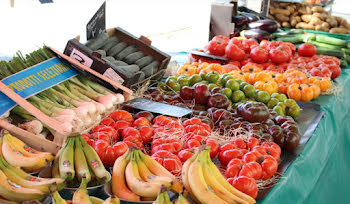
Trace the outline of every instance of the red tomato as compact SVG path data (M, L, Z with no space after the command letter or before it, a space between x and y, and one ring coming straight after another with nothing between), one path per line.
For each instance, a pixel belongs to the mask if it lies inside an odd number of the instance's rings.
M242 160L238 159L232 159L227 166L226 172L225 174L226 178L229 178L238 176L241 169L243 165L244 164Z
M193 156L196 151L196 149L183 149L185 150L181 150L178 154L178 156L182 163L186 162L187 160Z
M250 56L253 60L254 62L259 63L264 63L269 60L269 55L268 51L260 47L257 47L253 48L250 52Z
M111 141L111 138L109 134L105 132L95 132L91 134L93 135L91 136L95 139L93 140L103 140L107 142L108 143L112 142Z
M231 150L227 150L222 152L220 150L219 155L218 157L221 164L226 165L233 159L236 158L241 159L243 155L242 156L242 152L238 149L229 149Z
M211 40L216 41L224 41L229 42L230 38L229 40L229 37L222 35L218 35L212 38L214 39Z
M266 70L271 71L277 72L280 73L284 73L285 70L281 67L277 65L273 65L275 64L271 65L266 68Z
M165 139L167 140L161 139L155 139L157 140L153 140L151 144L151 149L152 155L155 151L156 152L159 150L167 150L172 153L176 154L180 151L182 150L182 145L175 139Z
M258 158L254 152L249 152L245 154L242 159L244 163L255 162L256 162Z
M269 155L265 155L261 164L262 172L262 179L265 180L269 179L270 178L276 173L278 165L277 161L271 156Z
M142 149L144 148L142 141L140 141L140 138L131 136L129 136L125 138L124 137L123 142L125 142L130 148L130 146L134 146L139 148Z
M240 68L241 66L241 65L239 61L234 61L230 60L226 63L234 65Z
M113 125L115 121L111 118L110 117L106 117L108 118L103 118L105 119L101 120L100 124L102 125L111 126Z
M247 145L242 138L238 138L234 139L232 143L238 148L241 149L247 149Z
M246 176L252 178L254 178L256 180L260 179L262 176L262 168L259 163L255 162L249 162L249 163L244 164L239 174L239 176Z
M248 40L244 40L245 44L246 44L251 48L254 46L258 46L259 45L257 41L253 39L246 39Z
M271 41L270 43L269 41L268 48L270 50L275 49L283 45L283 42L279 41Z
M138 138L142 139L141 138L141 136L139 131L135 128L131 127L128 127L124 129L123 128L122 135L121 134L122 138L125 138L130 136Z
M235 178L232 183L231 185L237 189L238 190L250 196L255 199L257 197L258 191L256 180L253 180L255 179L244 176L240 176L236 178Z
M183 137L185 140L186 141L190 140L190 138L191 140L194 135L195 137L195 134L191 132L187 133L186 132L183 136Z
M106 162L106 155L105 153L106 149L109 145L109 143L103 140L97 140L94 145L94 147L93 147L96 152L99 156L102 162Z
M233 60L242 61L245 57L245 52L236 45L234 44L229 44L226 48L225 52L227 57Z
M206 131L206 132L210 134L212 131L210 125L206 124L207 123L202 123L201 125Z
M207 131L205 128L204 129L202 125L189 125L185 127L185 131L186 133L191 132L198 135L205 136L205 137L210 135L211 132Z
M213 139L206 139L206 145L211 147L210 150L210 156L211 158L215 158L219 151L219 146L215 140Z
M92 139L93 138L90 134L86 133L80 135L87 141L88 139Z
M124 142L121 141L116 143L112 146L114 151L117 156L117 159L120 155L121 157L126 151L127 153L128 147L128 145Z
M298 48L298 52L299 56L310 57L314 56L315 55L317 51L316 47L312 44L308 43L307 43L300 45Z
M229 41L229 45L231 44L235 44L237 46L246 53L249 53L250 49L250 47L248 43L245 43L245 40L234 38L233 38Z
M91 129L91 133L98 132L99 129L107 126L104 125L99 125L95 126L95 127Z
M225 49L228 43L227 41L223 40L211 40L208 45L208 48L207 48L210 54L216 55L219 56L223 56L225 53Z
M187 127L189 125L201 125L202 123L202 122L199 118L193 117L193 118L186 120L181 124L185 127Z
M201 144L198 140L194 139L190 139L186 144L186 147L189 148L198 148Z
M283 48L279 49L271 49L269 52L269 57L273 63L280 64L288 61L290 57L286 50Z
M232 143L227 143L223 145L222 145L219 150L221 152L232 149L236 149L237 147Z
M116 121L123 120L127 121L131 123L134 121L134 120L131 114L128 112L124 110L117 110L113 112L108 116L110 117L114 120Z
M292 56L293 55L296 53L296 49L295 45L289 42L284 42L285 45L289 46L292 52Z
M251 137L248 139L247 146L248 146L248 150L252 150L254 147L259 145L259 140L257 138Z
M273 142L264 142L260 145L262 146L268 148L266 147L273 148L278 152L280 153L278 154L281 154L281 150L280 146Z
M267 155L266 150L266 148L262 146L259 145L254 147L252 152L253 152L255 153L257 157L261 157L265 155Z
M139 130L141 138L143 142L143 143L147 143L151 141L153 136L153 128L148 126L141 126Z
M145 117L141 117L137 119L133 122L132 126L138 128L142 126L151 126L151 124Z
M98 129L98 132L102 132L108 134L112 142L113 141L118 141L119 139L119 135L117 131L113 128L109 126L104 126L106 127L102 127Z
M204 57L202 57L197 61L201 64L202 63L206 63L204 62L208 63L212 63L221 64L222 62L220 60L212 59Z
M181 174L182 165L181 161L178 156L168 151L164 150L159 150L161 151L158 151L153 154L152 153L152 158L156 160L158 162L170 172L175 175L180 176Z
M195 135L191 138L194 139L200 142L201 143L203 141L204 137L205 136Z
M171 122L172 121L171 118L168 117L163 115L162 115L155 117L153 120L153 124L163 126Z
M105 162L103 162L103 164L109 166L113 166L114 162L117 157L116 153L115 153L113 148L112 146L108 146L106 149L105 153L106 159L105 157Z
M332 74L331 70L326 66L328 65L319 65L321 66L317 68L313 68L308 72L313 76L326 77L330 77Z
M131 123L124 120L120 120L116 122L111 126L119 133L117 134L121 135L124 129L128 127L131 127Z
M340 75L341 71L341 68L339 67L337 67L331 70L332 72L331 79L335 79L336 78Z

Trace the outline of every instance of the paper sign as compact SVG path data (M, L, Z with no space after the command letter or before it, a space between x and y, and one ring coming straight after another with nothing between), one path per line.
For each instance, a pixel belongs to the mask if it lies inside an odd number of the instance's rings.
M100 8L97 11L88 23L86 27L87 36L87 40L91 39L92 38L101 33L106 31L105 13L106 9L106 2L104 2Z
M93 62L93 60L78 50L74 48L73 47L72 53L71 51L70 57L76 60L82 64L88 67L92 67L91 66Z
M13 90L15 93L19 94L22 98L27 98L36 94L68 79L77 75L78 73L73 69L62 63L59 59L55 57L17 73L6 78L1 81L3 83ZM15 102L4 94L0 92L0 115L2 115L7 111L13 108L17 104Z
M111 68L109 68L104 72L103 76L104 76L112 80L121 84L125 81Z

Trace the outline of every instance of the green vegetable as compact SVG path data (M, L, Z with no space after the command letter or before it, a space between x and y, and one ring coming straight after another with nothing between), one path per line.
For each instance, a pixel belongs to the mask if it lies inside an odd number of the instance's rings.
M347 42L344 40L339 39L332 37L331 37L324 35L319 34L317 35L316 36L316 40L317 42L329 44L338 46L345 47L347 46Z
M107 41L107 40L109 37L110 36L106 33L102 33L98 35L94 38L89 40L85 45L91 49L93 50L97 50L102 47L104 46Z
M145 78L145 73L144 72L140 72L140 76L138 81L143 81Z
M294 44L295 43L302 43L305 37L305 35L303 34L295 34L297 35L292 35L288 37L281 37L276 39L276 41L289 42Z
M350 54L350 49L344 48L341 49L344 53L349 54Z
M117 44L108 50L107 53L108 56L112 56L114 57L126 47L127 47L127 43L123 42L121 42Z
M153 62L141 69L141 72L142 70L145 74L146 79L147 78L152 75L158 71L158 67L159 63L158 61L153 61Z
M314 41L316 38L316 34L308 33L306 33L303 41L305 42Z
M134 63L139 59L145 56L144 55L141 51L139 51L137 52L132 53L125 57L124 61L129 64L133 64Z
M115 61L114 57L108 56L106 57L102 57L102 59L106 61L113 62Z
M131 45L127 47L115 56L115 58L119 60L123 60L125 57L134 52L138 51L138 48L136 46L132 45Z
M271 35L273 39L276 38L282 37L286 37L293 36L295 34L304 34L304 31L300 29L297 29L288 31L280 32L276 32Z
M318 47L319 49L319 47L324 48L332 49L337 50L341 50L341 47L334 45L323 43L311 40L308 40L308 43L310 43Z
M118 60L113 60L115 61L111 61L117 66L128 66L128 64L122 61Z
M100 54L102 56L100 57L105 57L106 55L106 51L101 49L99 50L93 51Z
M135 64L136 64L141 68L142 68L149 64L154 60L152 56L147 56L143 57L135 62Z
M329 56L333 56L338 58L343 59L345 54L342 50L332 49L319 47L318 49L317 47L317 54L327 55Z
M343 68L347 67L348 65L347 61L342 59L340 61L340 66Z
M118 44L119 40L116 36L114 36L110 38L106 41L105 45L100 49L107 51L106 52L111 48L117 44Z
M136 65L129 65L125 66L118 66L118 68L126 71L132 74L136 73L136 72L140 71L140 68Z

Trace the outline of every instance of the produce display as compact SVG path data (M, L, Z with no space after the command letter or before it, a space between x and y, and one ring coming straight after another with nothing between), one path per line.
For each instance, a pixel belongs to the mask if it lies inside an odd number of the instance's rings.
M110 62L116 65L116 68L123 73L128 73L128 76L131 77L137 72L141 72L140 78L137 81L141 81L149 77L157 72L160 63L153 58L152 56L146 55L135 46L133 45L129 45L125 42L119 40L119 38L115 36L111 37L106 33L103 33L88 41L86 44L87 47L100 54L102 59Z
M278 21L279 26L286 28L296 28L301 29L322 31L326 32L335 33L350 34L350 25L347 20L341 17L337 16L333 16L328 12L325 11L323 7L319 6L313 6L310 4L306 4L292 3L272 1L269 8L269 18L273 19Z

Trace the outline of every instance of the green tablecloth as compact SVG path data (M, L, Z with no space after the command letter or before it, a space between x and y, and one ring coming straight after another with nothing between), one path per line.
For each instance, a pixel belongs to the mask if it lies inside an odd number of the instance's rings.
M350 65L347 68L343 69L340 77L336 81L336 86L341 87L341 91L335 95L321 96L312 102L321 104L321 109L325 111L325 115L321 120L314 133L306 145L303 151L289 167L284 175L285 178L280 180L272 189L263 200L258 201L258 203L275 204L280 203L287 204L291 203L293 204L304 203L311 204L315 203L319 204L328 203L350 203L350 193L348 184L350 183L350 88Z

